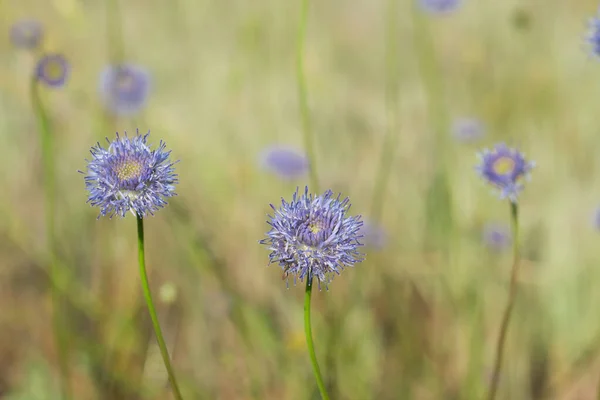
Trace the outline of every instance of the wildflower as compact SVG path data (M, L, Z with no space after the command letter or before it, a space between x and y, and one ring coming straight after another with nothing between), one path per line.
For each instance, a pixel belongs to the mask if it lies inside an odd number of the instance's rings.
M523 154L516 149L509 148L504 144L497 144L491 151L487 149L477 155L480 157L480 163L476 168L482 177L491 184L499 189L501 199L507 198L511 201L516 203L519 194L523 188L522 178L529 178L529 174L535 163L525 159Z
M43 32L43 28L41 24L38 20L30 19L24 19L18 21L13 24L10 30L10 41L15 47L29 50L37 48L41 42Z
M62 87L66 82L70 71L70 67L68 62L64 55L60 54L48 54L39 59L36 69L36 78L40 81L51 87L56 87L54 88Z
M595 229L599 231L600 231L600 207L596 208L596 209L592 218L592 223Z
M433 13L445 13L453 11L461 4L461 0L419 0L421 6L427 11Z
M262 152L261 157L262 166L267 169L276 174L283 179L293 179L301 177L307 173L309 165L307 157L303 154L290 147L278 146L271 146Z
M589 44L591 48L591 51L595 56L600 57L600 18L597 16L589 19L588 26L588 34L586 39Z
M157 149L151 151L147 143L148 133L142 136L138 132L134 138L128 138L126 132L124 137L120 137L118 133L112 142L106 139L109 145L107 149L103 148L99 143L91 149L92 160L88 162L85 179L86 187L89 193L88 201L91 205L100 207L100 216L112 216L116 214L124 217L128 211L141 217L153 213L168 204L164 199L175 195L175 184L179 182L173 168L174 163L169 161L170 151L165 151L166 144L161 141Z
M484 136L485 132L485 128L482 122L475 118L461 118L454 121L452 128L453 135L457 140L461 142L468 143L474 142L480 139Z
M307 186L302 196L297 189L289 203L282 199L280 209L270 206L275 212L267 222L271 227L266 239L261 240L260 243L268 246L270 263L278 263L284 271L284 278L292 275L302 281L306 276L310 279L315 277L326 285L330 282L335 274L339 274L343 269L363 260L363 255L358 252L358 247L363 245L357 240L362 237L359 232L363 223L360 216L348 217L346 215L350 207L349 199L340 200L340 195L333 197L333 192L329 190L319 196L309 195Z
M107 67L101 72L99 80L99 91L101 98L108 110L116 115L124 116L134 114L141 110L146 103L150 89L150 75L145 69L139 66L131 64L123 64Z
M500 251L504 250L510 246L512 239L510 231L508 227L502 224L494 223L487 223L483 228L482 237L483 241L486 246L492 250L496 251Z

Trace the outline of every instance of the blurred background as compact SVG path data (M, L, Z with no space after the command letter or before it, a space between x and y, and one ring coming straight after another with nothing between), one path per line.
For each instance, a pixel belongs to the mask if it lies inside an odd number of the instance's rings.
M14 400L60 400L59 370L52 324L52 286L62 293L61 327L67 338L72 399L170 399L171 394L140 289L134 217L96 219L99 210L88 206L83 177L91 146L120 132L150 131L150 143L166 142L178 164L178 196L145 223L148 268L160 318L185 399L319 399L305 344L302 315L303 285L286 287L279 266L268 266L268 250L257 243L266 235L269 208L308 183L296 67L300 1L130 0L0 0L0 347L0 398ZM502 141L520 149L538 165L520 200L521 288L509 330L498 399L596 399L600 378L599 253L600 156L598 113L594 101L600 97L600 68L586 44L587 20L596 14L597 2L590 0L466 0L443 10L416 0L310 1L303 63L320 190L328 188L352 199L351 213L364 215L366 260L335 278L329 289L313 292L313 331L317 354L332 399L481 399L489 384L501 314L506 302L511 264L509 204L494 197L474 171L477 151ZM43 53L62 53L70 66L63 87L39 87L39 96L50 119L56 176L55 231L58 273L49 275L40 123L32 106L31 75ZM107 94L107 67L126 64L134 71L123 85L125 106ZM15 30L25 19L37 29L19 42Z

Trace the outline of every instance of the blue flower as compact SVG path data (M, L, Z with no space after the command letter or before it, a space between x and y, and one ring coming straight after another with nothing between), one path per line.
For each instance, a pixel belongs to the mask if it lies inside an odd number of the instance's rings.
M461 118L454 121L452 128L452 132L455 139L461 142L468 143L474 142L480 139L484 136L485 132L485 128L482 122L475 118Z
M175 195L175 185L178 181L173 167L175 163L169 161L170 151L165 151L166 144L161 141L157 149L151 151L147 143L148 133L142 136L138 132L134 138L120 137L117 132L116 139L112 142L106 139L109 145L107 149L103 148L99 143L91 149L92 159L88 161L85 183L89 194L88 201L91 205L100 207L100 216L112 216L116 214L123 218L129 210L135 215L144 216L148 213L152 215L168 203L164 199Z
M145 106L150 90L150 75L147 70L139 66L131 64L120 64L122 65L108 66L102 71L99 78L99 92L103 102L109 111L115 115L126 116L134 114L141 110Z
M592 224L595 229L599 231L600 231L600 206L598 207L597 207L592 217Z
M290 147L278 146L271 146L262 152L261 157L261 163L263 167L276 174L283 179L295 179L305 175L308 171L309 165L307 157L303 154Z
M600 57L600 18L596 16L589 19L588 26L588 34L586 38L591 48L591 51L595 56Z
M43 27L39 21L32 19L24 19L14 23L10 30L10 41L15 47L29 50L37 48L41 42L43 31Z
M497 144L491 151L487 149L477 155L480 157L480 163L476 168L482 178L500 190L500 199L508 198L511 202L516 202L519 194L523 188L523 178L529 178L530 170L535 167L535 163L525 159L523 154L516 149L509 148L504 144Z
M453 11L461 4L461 0L419 0L421 6L427 11L433 13L445 13Z
M36 69L36 78L40 81L51 87L62 87L66 82L70 71L70 67L68 62L64 55L60 54L46 54L38 62Z
M511 233L508 227L503 224L493 223L487 223L483 228L483 241L486 246L492 250L497 251L502 251L509 247L512 241Z
M269 264L278 263L284 271L284 278L294 275L294 283L298 277L301 281L307 276L310 280L314 277L326 285L345 268L363 260L363 255L357 250L362 244L357 240L361 238L360 231L363 223L360 216L348 217L346 215L350 207L349 199L340 200L340 195L333 197L333 192L329 190L319 196L309 195L307 186L302 196L297 189L289 203L282 199L279 209L271 204L274 214L267 223L271 226L266 239L259 241L271 250Z

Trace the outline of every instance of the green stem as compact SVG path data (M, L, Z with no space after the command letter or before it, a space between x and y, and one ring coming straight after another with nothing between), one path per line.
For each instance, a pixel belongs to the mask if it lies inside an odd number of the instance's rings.
M314 134L311 126L307 96L307 92L306 79L304 67L304 59L309 2L308 0L301 0L301 9L300 20L297 35L296 74L297 72L298 98L301 117L305 150L309 161L309 169L310 181L313 192L319 192L319 186L315 153Z
M61 273L56 253L55 228L55 179L53 139L49 118L39 95L37 78L33 77L30 86L30 93L33 108L39 123L42 152L42 159L44 187L45 215L47 250L47 260L49 264L49 272L52 282L60 281ZM71 396L69 381L68 352L68 341L62 305L63 298L56 284L51 284L51 291L53 306L53 328L56 342L61 380L62 397L69 400Z
M382 213L384 196L389 178L399 135L399 130L397 125L398 92L399 86L398 63L398 29L399 25L397 19L399 12L398 7L400 3L396 0L388 0L387 11L387 19L385 35L386 51L385 56L386 60L385 67L386 78L385 93L386 116L387 120L385 136L381 150L380 164L376 175L371 206L371 211L370 218L374 223L378 223Z
M313 370L321 396L323 400L329 400L329 399L316 357L312 335L310 308L312 288L312 275L309 273L307 277L306 286L304 308L304 316L305 334L309 353Z
M510 283L508 301L504 312L499 335L496 350L496 354L493 372L488 395L488 400L494 400L496 396L505 347L505 341L508 329L510 319L514 305L517 293L518 280L519 258L518 233L518 208L517 203L511 201L511 221L513 236L513 262Z
M138 251L139 271L144 295L155 333L156 337L166 370L176 399L182 400L182 398L175 376L173 369L171 365L167 347L165 342L154 305L151 292L149 286L145 263L144 246L144 239L143 218L137 214Z

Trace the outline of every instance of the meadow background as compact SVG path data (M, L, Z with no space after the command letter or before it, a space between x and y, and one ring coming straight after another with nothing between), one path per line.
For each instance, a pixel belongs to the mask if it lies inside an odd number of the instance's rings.
M69 337L71 381L74 399L169 399L168 384L139 286L134 217L96 219L99 210L87 206L83 175L91 145L119 132L151 131L150 143L166 140L181 181L168 207L146 220L147 260L158 310L186 399L319 399L302 333L302 285L286 287L279 266L267 267L268 251L257 242L264 237L269 206L308 183L308 176L286 181L262 166L261 153L275 143L303 148L295 63L300 1L130 0L0 0L0 107L0 398L14 400L59 400L57 359L52 330L51 284L59 287L65 298L64 328ZM597 1L521 0L465 0L457 10L441 15L427 13L411 0L311 1L305 55L306 79L320 185L351 198L352 208L375 228L365 237L367 260L335 278L329 289L313 293L313 332L318 356L332 399L481 399L488 385L502 309L505 305L511 260L509 248L488 239L484 230L491 223L509 227L509 204L493 197L474 171L477 150L501 141L517 146L538 164L520 200L522 261L519 295L509 334L498 399L596 399L600 374L600 301L599 234L594 212L600 203L600 126L596 101L600 96L600 65L590 56L585 41L587 19L596 14ZM72 65L68 84L62 89L43 89L42 96L52 119L57 174L56 229L61 275L50 280L45 255L43 180L38 126L30 103L29 82L38 54L13 48L9 40L10 25L22 18L38 18L45 27L43 51L64 53ZM149 69L153 84L146 109L129 119L109 116L98 97L98 74L109 63L131 61ZM475 118L485 126L485 134L470 141L456 139L453 127L460 118Z

